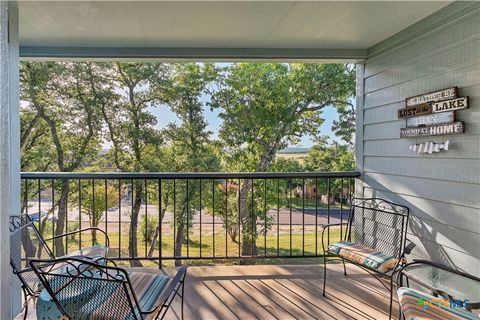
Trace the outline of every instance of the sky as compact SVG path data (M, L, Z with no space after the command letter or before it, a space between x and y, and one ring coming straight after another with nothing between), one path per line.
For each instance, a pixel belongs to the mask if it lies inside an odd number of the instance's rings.
M169 123L174 122L179 123L179 120L173 112L166 106L162 105L163 106L150 107L149 111L157 117L157 128L160 129L164 128ZM340 141L334 134L331 129L333 121L339 118L334 107L328 107L323 110L322 116L325 120L320 129L321 134L329 136L333 140ZM209 107L205 106L204 109L204 115L208 125L208 130L213 132L212 138L217 138L219 129L221 125L221 119L218 117L219 109L211 111ZM290 145L290 147L311 147L313 144L312 140L310 136L303 136L299 145ZM201 100L206 101L207 97Z

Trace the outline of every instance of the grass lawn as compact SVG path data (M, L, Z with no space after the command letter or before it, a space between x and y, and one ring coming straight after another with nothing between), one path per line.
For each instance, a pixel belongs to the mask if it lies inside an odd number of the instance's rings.
M323 253L321 237L321 228L319 225L317 238L314 230L306 230L304 235L297 231L290 236L289 232L281 231L279 237L271 230L265 239L264 235L260 235L256 241L258 256L263 258L257 258L257 264L314 264L323 263L323 257L314 257ZM201 243L199 234L190 234L188 245L186 240L182 248L182 257L191 257L229 257L229 259L211 259L193 260L185 259L181 262L187 265L234 265L239 263L238 255L239 251L239 244L226 237L224 230L215 233L215 240L212 234L202 236ZM115 258L128 256L128 232L126 229L119 238L119 233L109 232L110 246L109 257ZM174 240L173 233L162 235L162 257L173 257ZM146 257L148 248L139 235L138 244L138 257ZM69 253L79 249L79 237L68 241ZM340 228L330 230L330 242L340 241ZM82 248L91 244L91 236L88 232L82 235ZM158 266L158 260L152 261L142 260L143 266ZM157 242L153 257L159 257L159 243ZM173 260L163 260L162 265L169 266L173 265ZM128 261L119 261L119 265L128 265ZM98 242L103 243L103 236L98 235ZM284 258L275 258L277 254L290 257Z

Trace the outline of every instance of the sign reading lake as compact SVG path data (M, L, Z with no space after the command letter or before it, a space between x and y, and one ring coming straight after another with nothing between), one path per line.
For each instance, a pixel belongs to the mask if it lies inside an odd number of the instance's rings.
M452 111L468 108L468 96L464 97L438 102L432 104L432 110L434 113L438 113Z

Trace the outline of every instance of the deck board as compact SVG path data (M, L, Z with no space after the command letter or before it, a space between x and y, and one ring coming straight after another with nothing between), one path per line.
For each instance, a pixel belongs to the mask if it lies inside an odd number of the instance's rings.
M352 265L347 265L348 276L343 276L343 268L341 264L328 264L327 293L326 297L322 297L323 281L323 265L281 266L266 265L244 266L218 266L192 267L188 269L185 291L185 319L199 320L197 319L233 319L323 319L388 319L389 294L387 290L369 274ZM175 300L165 319L180 319L180 302ZM135 268L148 272L160 272L154 268ZM28 319L35 320L34 312L30 312ZM397 317L397 306L394 302L394 316ZM170 273L175 271L165 267L165 272Z

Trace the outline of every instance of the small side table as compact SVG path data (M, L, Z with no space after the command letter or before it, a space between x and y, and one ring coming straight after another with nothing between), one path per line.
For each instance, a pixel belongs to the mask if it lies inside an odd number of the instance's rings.
M434 296L441 296L447 299L464 302L468 300L467 310L476 309L480 309L480 278L450 268L427 260L413 260L413 262L409 263L402 268L398 275L398 283L400 287L403 286L403 279L406 278L408 286L408 281L413 281L430 290Z

